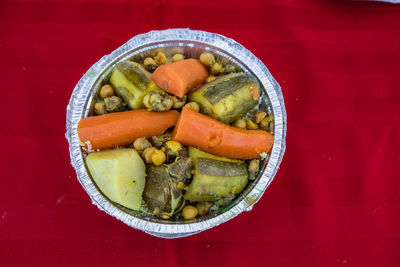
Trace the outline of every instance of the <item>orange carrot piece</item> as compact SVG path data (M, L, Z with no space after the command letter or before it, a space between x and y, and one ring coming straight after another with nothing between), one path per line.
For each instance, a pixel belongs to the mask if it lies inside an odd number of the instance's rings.
M139 137L149 137L162 134L167 129L175 125L179 117L179 112L175 111L175 110L163 112L154 112L143 109L129 111L112 113L93 117L82 118L78 124L78 136L85 149L92 151L130 144Z
M233 127L222 123L212 118L194 111L188 108L183 107L180 117L175 127L172 139L182 143L182 144L195 147L215 155L229 158L242 159L250 159L261 158L261 153L270 151L273 145L274 140L274 136L267 132L259 130L246 130Z
M187 59L176 62L165 64L158 67L154 72L150 78L161 88L170 93L179 97L183 97L185 94L204 82L208 75L207 69L201 64L199 60L195 59Z

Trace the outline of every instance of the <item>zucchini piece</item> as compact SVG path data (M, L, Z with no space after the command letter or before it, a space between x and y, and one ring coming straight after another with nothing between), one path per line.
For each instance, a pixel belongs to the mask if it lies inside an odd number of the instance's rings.
M188 187L183 199L191 201L191 202L214 201L218 200L230 194L237 194L243 191L248 182L248 169L246 163L243 161L230 159L216 156L202 151L192 147L189 147L189 155L194 164L194 174L192 182Z
M151 75L145 68L138 63L130 61L124 61L118 64L117 64L112 73L110 78L110 82L113 87L118 95L124 99L130 109L138 109L144 107L143 103L143 98L148 92L155 91L163 91L150 79Z
M247 73L232 73L220 77L204 85L189 95L189 101L197 102L200 106L202 112L224 123L228 124L240 118L244 114L254 108L258 104L261 90L258 82L255 77Z

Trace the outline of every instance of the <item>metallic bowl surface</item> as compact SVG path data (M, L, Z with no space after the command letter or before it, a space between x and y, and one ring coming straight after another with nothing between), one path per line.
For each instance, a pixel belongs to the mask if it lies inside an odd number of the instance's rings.
M71 162L76 171L78 180L90 197L93 204L110 215L132 227L161 238L177 238L192 235L211 228L227 221L244 211L249 211L261 197L273 179L282 160L285 149L286 125L286 114L282 92L280 87L263 63L244 47L235 41L219 34L187 29L168 29L160 31L153 31L135 36L126 43L108 55L104 56L87 71L77 84L73 91L67 108L66 137L69 143ZM254 183L250 184L236 200L223 210L204 218L181 222L166 221L138 212L130 210L107 199L98 189L88 173L84 161L84 156L81 151L77 131L77 125L80 119L88 115L93 105L92 100L95 93L100 87L102 82L108 78L114 66L124 60L142 58L162 48L168 55L178 51L183 52L186 57L198 57L203 50L208 50L216 54L218 60L228 60L247 72L251 73L258 78L263 88L261 105L274 114L274 131L275 139L271 154L268 159L262 161L260 173Z

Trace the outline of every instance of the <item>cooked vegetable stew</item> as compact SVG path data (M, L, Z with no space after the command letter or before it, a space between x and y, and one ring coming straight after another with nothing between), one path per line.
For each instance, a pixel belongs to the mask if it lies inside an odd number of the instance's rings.
M183 52L169 53L158 50L149 53L144 57L118 63L111 72L110 78L105 80L94 97L92 110L88 117L81 119L78 125L78 134L88 169L94 181L99 188L110 200L127 208L166 220L191 220L216 212L234 200L250 184L256 182L262 161L270 152L274 139L273 133L274 121L273 115L260 105L262 92L260 83L253 75L244 72L234 64L210 52L204 52L196 58L191 58Z

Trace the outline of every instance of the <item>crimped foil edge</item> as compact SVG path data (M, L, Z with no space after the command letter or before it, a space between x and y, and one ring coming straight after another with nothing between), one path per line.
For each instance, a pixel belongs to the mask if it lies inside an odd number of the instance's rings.
M74 88L70 101L67 107L66 137L69 143L71 162L76 171L78 179L90 197L93 204L102 210L134 228L139 229L157 237L168 238L177 238L192 235L216 226L231 219L246 210L250 210L261 197L273 179L282 160L285 149L286 125L286 114L282 92L280 87L263 63L248 50L240 44L230 38L217 34L187 29L168 29L159 31L151 31L134 37L110 54L103 57L86 72ZM254 187L245 197L229 210L213 218L193 223L166 224L153 222L137 218L119 209L102 195L87 174L79 144L77 132L77 125L80 119L88 114L87 102L91 100L93 85L110 65L127 56L134 49L151 44L170 40L186 42L198 42L221 49L233 55L247 66L257 77L263 85L270 101L275 119L275 140L268 163L263 173Z

